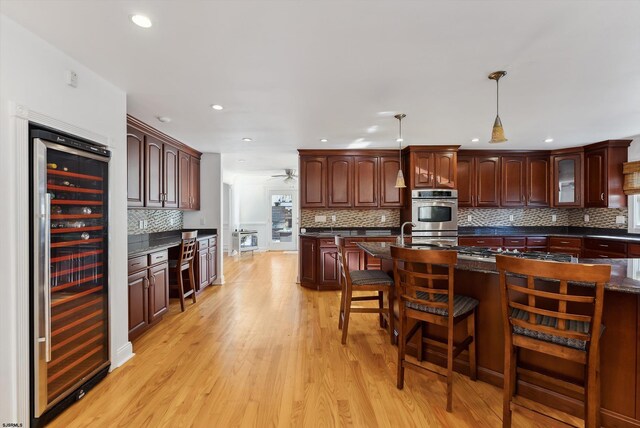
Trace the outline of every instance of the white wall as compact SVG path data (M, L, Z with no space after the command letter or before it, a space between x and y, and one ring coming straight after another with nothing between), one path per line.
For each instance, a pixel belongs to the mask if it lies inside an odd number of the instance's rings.
M221 167L222 160L221 155L217 153L203 153L201 160L200 169L201 173L200 180L200 193L201 199L200 206L200 211L192 212L184 212L184 228L216 228L218 231L218 239L219 251L217 252L218 258L218 278L215 283L224 283L223 256L224 237L222 233L222 165Z
M628 150L628 161L636 161L640 160L640 135L635 135L637 136L631 137L632 141L630 146Z
M3 279L0 283L3 309L0 316L0 422L19 422L28 427L28 408L22 407L27 392L22 388L29 383L22 370L27 362L18 360L26 345L23 335L18 336L18 329L24 326L25 319L19 319L24 309L16 307L28 286L23 268L28 261L28 250L23 243L28 243L27 218L27 187L28 165L25 157L28 141L24 135L24 120L17 114L14 105L19 104L29 110L20 110L23 117L49 117L82 135L107 142L112 151L110 189L111 204L109 246L111 345L111 360L115 367L131 356L131 347L128 341L128 326L126 260L127 254L126 163L126 93L114 86L46 42L0 14L0 146L2 153L0 164L3 207L0 211L0 219L2 242L0 246L0 269ZM64 83L65 72L70 69L77 71L79 78L79 88L71 88Z

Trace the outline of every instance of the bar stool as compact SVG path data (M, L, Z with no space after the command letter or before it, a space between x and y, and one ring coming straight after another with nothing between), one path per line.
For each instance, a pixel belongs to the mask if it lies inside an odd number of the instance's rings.
M477 373L476 360L475 318L478 301L470 297L454 294L454 270L457 260L457 252L453 251L410 249L392 246L391 251L393 262L397 297L399 301L399 312L398 363L397 386L401 390L404 385L404 368L409 367L431 371L446 377L447 389L447 411L452 412L452 396L453 364L454 358L467 348L469 356L470 378L475 381ZM422 361L424 343L445 348L447 353L447 369L437 365L426 366ZM447 340L443 341L424 337L426 323L447 327ZM406 345L419 330L420 338L418 346L418 362L414 363L406 359ZM462 321L466 321L467 337L458 344L454 343L454 327ZM407 332L409 318L416 321L412 328ZM434 274L433 264L440 265Z
M380 326L384 327L386 321L392 345L394 341L393 286L393 279L382 270L349 270L345 257L345 243L343 237L336 237L335 242L338 248L338 264L342 289L338 328L342 330L341 344L346 344L350 313L380 313ZM378 300L378 307L364 307L352 306L352 302ZM376 292L378 294L353 297L353 291ZM384 307L384 293L387 293L388 306Z
M185 298L191 295L193 303L196 303L195 287L194 270L193 266L196 248L197 231L182 232L182 240L180 248L180 254L178 260L169 260L169 268L176 273L169 277L176 278L176 282L171 282L170 287L177 289L180 299L181 311L184 312ZM186 269L188 271L190 288L186 293L185 291L183 273Z
M535 372L535 376L583 393L585 406L584 417L586 428L600 427L600 360L599 349L600 337L604 329L601 323L605 282L610 281L611 265L593 265L521 259L499 255L495 259L500 275L501 301L505 342L505 355L503 401L503 427L510 427L512 417L511 406L512 398L516 391L518 373L531 371L517 369L517 349L523 348L576 362L585 365L585 385L581 386ZM590 288L579 286L581 294L574 294L567 281L596 284L590 295L583 295ZM557 306L557 310L549 309Z

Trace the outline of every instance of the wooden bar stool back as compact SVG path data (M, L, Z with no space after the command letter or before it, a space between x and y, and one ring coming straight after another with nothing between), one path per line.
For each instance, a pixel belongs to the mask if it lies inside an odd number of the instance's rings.
M196 301L194 267L193 267L196 249L196 245L197 231L182 232L182 240L180 248L180 252L178 260L174 260L170 261L170 266L175 272L176 282L171 284L177 289L180 299L181 311L184 312L185 308L185 298L191 295L194 304ZM188 276L190 289L185 292L185 282L183 276L184 270L188 271Z
M603 328L601 324L604 292L604 284L610 280L611 265L593 265L533 260L497 255L496 262L500 275L501 296L505 342L505 356L503 402L503 427L511 427L511 403L516 390L518 373L533 376L584 394L585 411L584 416L586 428L600 427L600 377L599 344ZM517 368L518 348L524 348L576 362L585 365L585 386L577 385L544 374ZM568 282L577 282L595 284L593 288L576 285L569 288Z
M467 349L469 356L470 378L475 381L476 377L475 326L475 318L478 301L470 297L454 294L454 270L457 260L457 252L448 250L434 250L410 249L392 246L391 253L393 259L394 273L400 318L399 323L397 388L402 389L404 385L404 368L410 367L432 371L446 377L447 391L447 411L452 412L452 387L454 358ZM422 362L425 344L446 349L447 361L446 369L438 365ZM447 331L447 341L424 337L427 323L445 327ZM406 346L419 330L420 334L417 352L417 362L406 360ZM467 337L458 343L454 343L454 326L466 320ZM414 320L415 324L409 329L409 319Z
M338 262L340 278L342 289L338 328L342 330L341 344L346 344L350 313L380 313L380 327L384 328L385 324L388 328L391 343L394 344L394 324L393 303L394 295L392 278L381 270L349 270L345 255L345 242L343 237L336 237L335 241L338 248ZM370 307L352 306L352 302L378 300L378 307ZM378 293L373 295L363 295L353 296L353 291L360 292L373 292ZM387 293L387 306L384 305L384 293Z

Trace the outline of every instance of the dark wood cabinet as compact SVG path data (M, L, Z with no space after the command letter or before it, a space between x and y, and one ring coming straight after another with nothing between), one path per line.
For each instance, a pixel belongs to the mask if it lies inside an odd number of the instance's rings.
M434 180L434 188L440 188L451 189L456 187L457 165L457 154L454 152L434 152L434 171L435 175Z
M200 159L191 156L190 160L190 164L189 168L190 172L189 186L190 190L190 208L194 210L200 210Z
M352 156L329 156L327 159L328 181L327 189L328 193L328 202L327 206L331 208L335 207L340 208L348 208L353 206L353 194L354 160Z
M179 180L178 149L168 144L163 144L163 190L164 194L163 199L163 207L168 208L178 208Z
M131 340L137 337L161 320L164 314L168 311L169 297L169 278L168 253L166 249L151 254L130 258L128 266L128 298L129 320L129 339Z
M502 171L502 183L501 202L502 206L524 206L526 203L525 198L526 176L526 158L523 156L502 156L501 173Z
M144 177L145 166L144 162L145 156L144 136L143 133L131 127L127 127L127 203L129 207L143 207L145 202L145 194Z
M619 208L626 207L626 196L623 191L623 185L624 177L622 171L622 164L628 160L628 150L631 140L608 140L585 147L584 159L585 171L585 207L598 207Z
M319 248L319 275L318 282L322 285L334 285L339 283L339 276L338 267L339 267L337 259L338 256L337 247L333 247Z
M179 208L187 209L191 209L191 186L190 179L191 181L190 170L191 156L184 152L180 151L178 159L178 174L179 178L178 181L179 185L178 194L179 202L178 204Z
M326 195L327 173L327 159L323 156L314 156L310 157L300 157L300 195L301 199L300 204L301 208L323 208L327 206Z
M354 156L354 207L378 207L378 157L372 156Z
M137 336L147 329L149 324L148 297L148 286L147 269L128 276L128 282L129 321L129 338Z
M383 156L379 158L379 188L380 186L379 206L387 208L400 208L404 206L404 200L405 196L404 189L395 187L397 175L401 165L399 157L389 157Z
M199 188L200 182L199 153L189 147L128 115L127 118L127 155L128 159L127 178L128 207L166 208L171 209L200 209L200 195Z
M316 238L300 237L300 255L299 278L300 282L314 284L316 283L316 262L317 242Z
M573 153L564 153L552 154L551 159L552 205L555 207L574 207L578 208L583 206L583 196L582 192L583 186L583 178L582 174L583 156L583 152L577 152Z
M456 188L456 183L457 157L455 151L412 151L410 155L411 188Z
M458 202L460 207L496 207L500 206L500 156L472 155L458 155L457 177L459 197Z
M209 282L208 271L209 256L209 252L208 248L204 248L199 250L198 255L198 266L196 282L198 289L202 289L207 286Z
M169 299L168 287L169 279L169 266L167 261L156 266L151 267L148 274L149 282L149 324L156 322L168 309Z
M413 175L412 188L434 188L434 156L433 152L424 152L420 151L411 153L410 158L410 170Z
M145 207L163 207L163 143L159 140L150 136L145 136Z
M217 245L210 245L208 252L208 264L207 266L208 270L207 275L208 273L208 284L213 283L217 278Z
M458 203L460 207L473 207L474 183L473 176L474 168L473 166L474 162L474 156L458 155L457 166Z
M194 261L194 278L196 285L196 292L199 293L206 287L213 283L217 278L217 236L212 237L198 238L197 245L197 252Z
M532 206L545 207L550 205L550 197L549 193L550 187L550 158L546 155L541 156L527 156L526 165L526 171L527 175L526 184L526 192L525 197L527 206Z

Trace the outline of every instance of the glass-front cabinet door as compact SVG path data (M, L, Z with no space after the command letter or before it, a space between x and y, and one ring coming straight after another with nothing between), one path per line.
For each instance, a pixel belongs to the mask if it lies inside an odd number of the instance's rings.
M576 154L558 155L554 156L554 179L553 184L554 188L553 201L555 207L581 207L583 203L582 198L582 154L578 153Z

